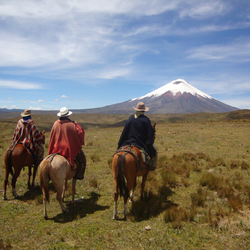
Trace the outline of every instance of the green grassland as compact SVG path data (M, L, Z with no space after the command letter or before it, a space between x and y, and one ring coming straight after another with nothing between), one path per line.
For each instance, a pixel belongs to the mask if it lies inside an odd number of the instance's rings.
M8 201L0 200L0 249L250 249L250 110L244 110L222 114L159 115L149 115L152 122L156 122L156 137L155 144L158 149L158 168L149 174L146 184L145 201L139 201L140 181L138 181L135 196L135 202L129 205L129 213L127 221L119 220L113 222L113 180L111 170L112 156L116 149L118 140L128 115L73 114L72 119L77 120L85 130L86 144L83 149L87 159L87 167L84 180L77 182L76 207L70 207L71 193L69 188L67 192L65 202L69 210L68 214L63 214L55 196L55 189L51 183L51 200L48 206L48 221L43 218L42 196L37 175L35 190L28 190L27 186L28 168L23 169L17 181L17 191L20 199L13 199L10 184L7 191ZM5 150L11 145L11 139L18 117L0 119L0 195L2 195L4 176L4 167L3 158ZM47 154L50 130L55 119L56 115L34 115L33 119L40 130L46 129L45 157ZM123 201L119 198L118 211L123 212Z

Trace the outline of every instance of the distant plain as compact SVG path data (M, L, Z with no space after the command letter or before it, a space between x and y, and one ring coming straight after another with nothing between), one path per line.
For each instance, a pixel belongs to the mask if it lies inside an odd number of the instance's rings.
M112 221L113 201L113 181L111 169L112 156L116 149L119 138L128 115L76 114L72 114L72 119L77 121L85 130L86 138L83 150L87 158L87 167L84 181L77 181L76 207L72 208L70 204L71 196L69 188L66 198L66 204L70 209L69 213L63 214L55 197L55 188L51 184L51 201L48 206L48 212L49 220L44 220L41 190L39 186L39 179L37 174L35 190L27 190L27 183L28 169L24 169L17 181L17 191L21 198L13 200L10 184L7 191L8 201L0 200L0 249L250 249L250 243L250 125L250 110L242 110L226 113L207 113L183 115L148 115L153 123L157 122L155 144L158 149L158 168L149 174L146 184L145 201L139 201L140 182L138 181L134 205L129 204L129 215L127 221ZM4 167L3 158L5 150L11 145L11 138L20 114L0 119L0 194L1 196L4 178ZM45 157L47 155L50 129L57 118L55 114L36 115L32 117L39 130L46 129ZM123 211L123 200L119 199L119 212Z

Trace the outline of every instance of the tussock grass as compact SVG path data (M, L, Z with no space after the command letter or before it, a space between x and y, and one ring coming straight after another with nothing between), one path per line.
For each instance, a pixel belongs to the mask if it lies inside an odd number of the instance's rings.
M128 204L129 215L126 222L120 220L112 221L113 201L113 179L111 171L112 156L116 149L118 140L123 128L121 124L127 119L128 115L92 115L88 114L76 115L72 118L78 121L85 129L86 138L83 150L87 158L87 166L84 180L76 183L76 207L71 207L70 182L65 199L65 204L69 210L67 214L62 213L55 196L56 189L50 184L51 201L48 207L49 220L43 220L43 209L41 192L37 177L35 190L27 190L27 167L22 171L17 183L17 191L21 198L13 200L10 185L7 191L8 201L0 201L0 248L6 249L169 249L250 249L249 235L250 229L250 185L249 176L250 148L248 135L250 122L248 118L240 119L241 112L227 114L191 114L186 116L176 115L171 120L176 123L169 123L169 115L150 115L152 122L157 122L155 143L158 149L159 163L155 171L149 173L146 184L145 198L143 202L140 201L140 177L138 180L133 204ZM5 149L11 144L11 138L18 118L11 118L7 121L0 120L0 184L4 180L3 157ZM46 128L46 145L48 145L49 132L57 115L33 116L39 129ZM119 198L118 211L123 211L123 200ZM150 226L151 230L146 230L146 226ZM246 110L242 114L247 115Z

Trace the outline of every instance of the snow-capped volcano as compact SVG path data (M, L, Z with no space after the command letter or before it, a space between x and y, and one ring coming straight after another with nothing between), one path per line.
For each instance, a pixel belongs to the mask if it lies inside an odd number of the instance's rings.
M175 113L189 113L212 112L220 113L227 112L237 110L237 108L232 107L217 100L197 89L185 81L181 79L177 79L143 96L129 100L124 102L111 105L99 108L92 109L86 110L82 110L82 112L87 113L95 113L118 114L130 114L134 112L133 106L135 108L139 100L144 102L149 109L148 113L160 114Z
M142 99L149 97L158 97L170 91L175 97L178 94L189 93L195 96L201 96L205 98L212 99L212 97L197 89L182 79L177 79L145 95L139 98L132 99L132 100L139 99L137 100Z

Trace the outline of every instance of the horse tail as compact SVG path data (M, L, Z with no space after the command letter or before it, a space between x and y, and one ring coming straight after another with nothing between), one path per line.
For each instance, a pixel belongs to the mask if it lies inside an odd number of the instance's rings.
M5 162L6 171L8 168L9 174L10 172L13 177L13 172L11 159L12 155L12 150L9 149L6 153Z
M49 182L50 178L49 175L50 161L48 160L44 160L40 165L40 186L43 191L43 193L45 197L45 198L49 203Z
M117 182L118 192L120 193L120 197L125 195L128 196L129 196L129 192L126 184L123 172L125 164L125 155L123 154L119 155L118 154L117 169L118 167L117 176Z

